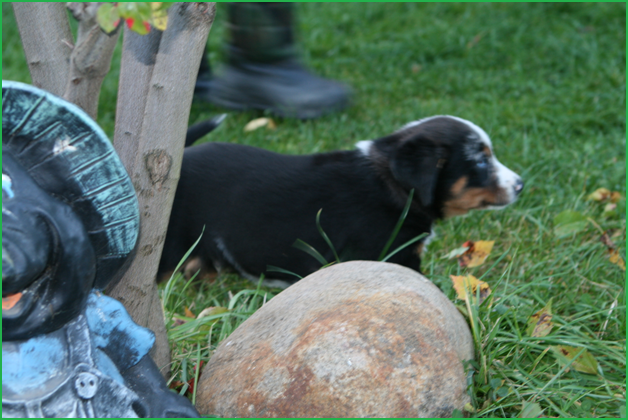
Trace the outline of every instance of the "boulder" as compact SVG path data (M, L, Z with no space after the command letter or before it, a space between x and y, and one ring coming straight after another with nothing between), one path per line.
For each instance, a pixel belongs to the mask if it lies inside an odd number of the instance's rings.
M365 261L352 261L325 268L301 280L269 301L220 344L201 376L196 400L199 413L226 417L449 417L456 408L461 409L469 400L463 360L473 359L473 342L467 323L455 307L435 285L415 271L395 264Z

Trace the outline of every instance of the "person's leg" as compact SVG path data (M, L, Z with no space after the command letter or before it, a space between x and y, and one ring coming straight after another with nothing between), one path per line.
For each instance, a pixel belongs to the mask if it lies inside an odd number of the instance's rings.
M213 78L206 57L201 64L196 90L197 97L228 108L240 110L247 109L265 109L281 116L301 118L315 118L327 113L340 110L349 104L350 89L343 84L316 76L307 70L299 61L294 32L294 8L292 3L229 3L228 8L228 21L229 41L226 48L228 60L221 73Z

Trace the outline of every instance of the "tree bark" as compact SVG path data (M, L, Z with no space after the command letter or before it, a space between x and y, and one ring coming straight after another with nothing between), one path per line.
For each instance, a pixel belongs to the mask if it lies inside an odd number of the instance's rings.
M65 3L13 3L14 10L33 84L38 87L64 98L80 107L96 120L100 90L104 78L109 71L112 55L118 38L119 30L109 35L102 31L96 21L96 12L101 3L76 3L67 3L67 7L79 22L77 39L74 45L66 12Z
M123 278L108 294L121 301L136 322L155 331L158 339L151 355L166 377L169 372L170 353L165 328L162 307L158 297L155 279L162 250L175 191L178 182L193 91L201 59L215 14L215 3L176 3L169 9L167 29L160 35L156 33L144 37L125 31L114 140L114 146L125 165L135 187L140 207L140 231L137 255Z
M98 106L98 101L103 80L109 71L113 52L119 36L119 29L111 34L106 34L100 27L96 21L96 13L101 3L94 2L86 3L73 2L66 5L79 22L76 44L72 51L70 58L70 73L66 81L63 97L79 106L96 121Z
M70 63L70 57L73 47L73 36L71 32L64 2L59 3L12 3L33 85L59 96L63 96L67 81Z

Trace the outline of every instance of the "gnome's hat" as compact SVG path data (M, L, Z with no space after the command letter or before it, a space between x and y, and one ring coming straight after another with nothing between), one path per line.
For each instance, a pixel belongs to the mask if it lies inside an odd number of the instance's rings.
M25 169L39 187L71 206L83 222L95 252L97 260L94 288L102 289L111 281L117 281L123 273L121 269L130 254L134 251L139 230L139 210L134 188L126 171L105 133L86 113L73 104L33 86L11 81L2 81L2 154L7 153Z

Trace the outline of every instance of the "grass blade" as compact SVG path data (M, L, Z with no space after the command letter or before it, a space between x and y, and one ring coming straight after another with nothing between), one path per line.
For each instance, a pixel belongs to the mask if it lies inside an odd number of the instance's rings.
M303 241L298 238L292 246L303 251L307 253L313 257L323 265L328 264L327 260L314 248L310 245Z
M334 255L337 262L340 262L340 259L331 241L327 235L322 228L321 224L320 223L320 216L322 211L322 207L318 212L316 218L316 225L319 232L332 251Z
M266 271L271 272L277 272L295 276L299 279L302 279L303 277L295 273L288 270L282 269L282 268L270 265L267 265Z
M414 189L412 189L409 194L408 199L403 210L401 215L388 241L379 256L378 261L386 261L382 259L384 258L402 226L408 213L412 200L414 192Z
M192 397L192 404L195 405L196 403L196 399L198 387L199 373L200 375L201 365L201 345L197 344L196 366L194 374L194 389Z
M200 241L204 233L205 227L204 225L202 231L198 238L195 242L185 254L176 267L172 275L165 285L163 293L163 309L165 313L166 311L167 303L169 300L176 282L174 280L177 276L181 268L184 263L189 257Z
M408 241L394 250L394 251L389 254L384 258L379 260L383 262L385 262L391 257L408 246L422 239L427 236L429 234L425 232Z

